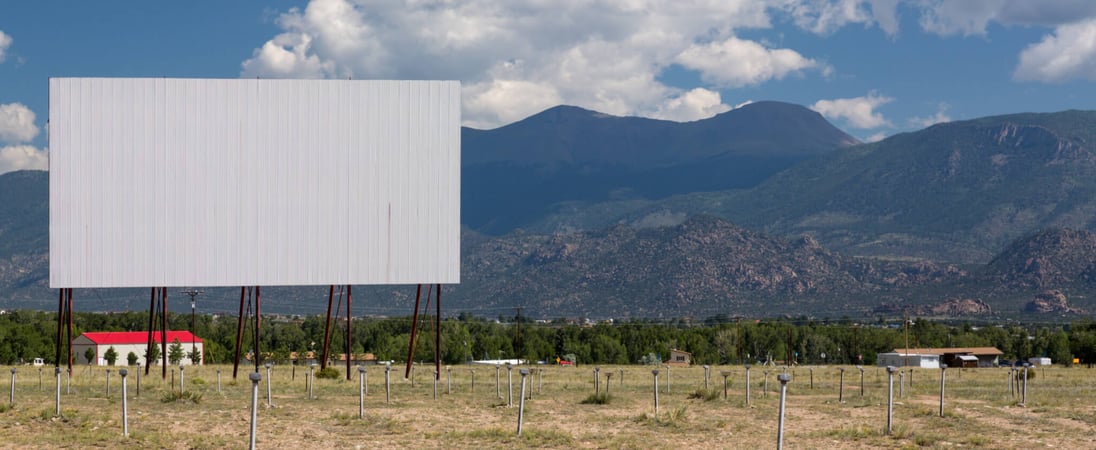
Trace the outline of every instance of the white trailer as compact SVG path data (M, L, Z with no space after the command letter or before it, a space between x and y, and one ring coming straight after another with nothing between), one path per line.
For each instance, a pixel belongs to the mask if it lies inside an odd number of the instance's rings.
M902 367L904 366L926 368L940 368L940 356L933 354L921 354L893 352L891 353L881 353L877 355L877 364L881 367L889 366Z

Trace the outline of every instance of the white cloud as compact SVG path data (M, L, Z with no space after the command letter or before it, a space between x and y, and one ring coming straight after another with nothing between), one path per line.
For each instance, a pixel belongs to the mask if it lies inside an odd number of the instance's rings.
M880 141L886 138L887 136L886 132L879 132L868 136L863 139L863 142L868 143L872 143Z
M849 24L862 24L866 26L877 25L888 35L893 36L897 34L899 28L896 11L899 0L791 0L784 5L784 9L791 15L794 21L799 27L818 34L829 34Z
M1027 47L1020 53L1018 65L1014 73L1014 79L1021 80L1051 82L1061 82L1077 79L1096 81L1096 19L1089 19L1082 22L1057 27L1054 34L1045 36L1040 42Z
M926 31L941 35L948 35L961 34L966 36L973 35L985 35L987 24L997 16L1005 1L1001 0L973 0L951 1L933 0L925 2L920 21L922 28Z
M1004 25L1023 25L1056 26L1068 24L1096 16L1096 2L1089 0L1066 0L1044 1L1020 0L910 0L913 6L921 8L921 25L924 30L941 35L986 35L988 26L992 21Z
M674 2L651 0L608 1L566 0L547 2L499 2L495 0L453 0L442 2L368 2L364 0L312 0L304 9L290 9L276 20L282 32L257 47L241 67L241 77L255 77L455 79L462 80L465 124L486 128L513 121L562 102L617 115L656 115L686 119L727 110L729 105L710 103L716 87L751 86L813 69L827 75L833 69L792 49L772 48L738 37L735 30L771 28L774 15L789 14L789 0L685 0ZM675 63L694 69L709 83L696 93L660 82L661 72ZM802 22L820 30L850 22L839 9ZM876 0L872 3L886 3L894 0Z
M0 147L0 174L18 170L48 170L48 152L45 150L39 150L33 146L27 145L15 145Z
M0 141L12 143L27 142L31 140L38 134L39 130L35 123L35 113L21 103L11 103L9 104L0 104Z
M11 37L0 30L0 63L4 62L6 58L7 49L9 48L13 41Z
M692 121L707 118L720 113L728 111L732 108L722 102L720 93L702 88L695 88L668 101L651 116L658 118L677 121Z
M757 84L773 79L781 79L789 74L821 66L817 61L807 58L790 49L770 49L756 42L732 37L720 42L692 45L679 54L676 61L684 67L699 71L705 81L724 87L740 87Z
M947 103L941 103L938 107L937 111L935 114L925 117L913 117L909 119L909 123L913 126L924 128L940 123L950 122L952 118L948 116L947 111L950 107Z
M866 96L851 98L842 98L830 100L820 100L813 104L810 108L831 119L844 119L850 126L861 129L870 129L885 126L890 126L890 122L880 113L876 111L878 107L893 101L893 98L880 95L875 92L871 92Z

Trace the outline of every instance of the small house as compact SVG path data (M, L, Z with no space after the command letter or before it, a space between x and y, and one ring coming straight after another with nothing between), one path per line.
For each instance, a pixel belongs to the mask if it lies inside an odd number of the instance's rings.
M672 366L676 366L687 367L691 365L691 353L684 351L676 349L672 349L670 352L670 357L666 364Z

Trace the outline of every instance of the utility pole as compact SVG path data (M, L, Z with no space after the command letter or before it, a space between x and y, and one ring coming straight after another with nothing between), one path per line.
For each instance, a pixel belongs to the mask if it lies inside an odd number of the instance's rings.
M907 314L904 319L905 341L905 366L909 366L909 324L910 320Z
M743 361L742 354L742 343L741 322L741 318L736 321L736 335L737 333L736 342L736 349L738 362L740 363Z
M516 354L514 358L520 358L524 353L524 345L523 338L521 330L521 306L516 306L516 331L515 342L516 344L514 349Z
M192 343L191 361L194 362L194 355L196 355L196 349L195 336L194 336L196 324L195 318L196 302L196 297L204 293L204 291L198 290L192 288L179 293L189 295L191 304L192 312L191 328L190 331L192 335L191 337Z

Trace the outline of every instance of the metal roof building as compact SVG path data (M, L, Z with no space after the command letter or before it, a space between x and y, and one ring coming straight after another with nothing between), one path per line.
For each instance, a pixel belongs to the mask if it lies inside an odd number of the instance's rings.
M1004 352L994 347L954 347L952 348L925 348L895 349L895 352L906 352L911 353L939 355L941 363L950 367L994 367L998 364L998 359ZM976 357L978 361L971 360L970 357Z
M148 341L148 332L86 332L73 339L72 347L77 363L82 364L89 364L85 354L90 347L96 355L90 364L101 366L108 365L105 359L105 354L109 348L113 347L119 356L114 365L127 365L127 355L131 352L138 356L139 362L143 362ZM188 331L166 331L168 348L177 340L182 347L183 351L188 354L194 348L196 352L204 355L204 344L202 340ZM161 338L160 333L153 333L153 342L160 348ZM190 358L184 357L179 363L183 365L192 365ZM206 358L201 358L199 364L203 364Z

